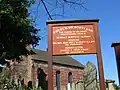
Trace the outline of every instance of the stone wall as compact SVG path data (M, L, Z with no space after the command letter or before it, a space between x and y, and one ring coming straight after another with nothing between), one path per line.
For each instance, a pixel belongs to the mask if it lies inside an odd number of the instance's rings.
M22 57L23 59L24 60L20 62L16 62L16 60L14 60L14 63L11 67L12 79L16 81L16 83L18 79L22 79L20 80L24 79L24 82L27 86L28 81L32 80L31 79L31 75L32 63L31 58L29 55L28 57L24 56Z

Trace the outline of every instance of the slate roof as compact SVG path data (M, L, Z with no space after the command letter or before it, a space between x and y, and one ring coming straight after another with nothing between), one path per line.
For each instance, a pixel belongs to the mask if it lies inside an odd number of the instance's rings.
M59 64L63 65L76 67L80 68L84 68L84 65L79 62L71 57L72 56L53 56L53 64ZM46 62L48 61L48 57L47 54L49 54L45 51L40 50L31 48L31 50L34 54L31 55L33 60L38 60Z

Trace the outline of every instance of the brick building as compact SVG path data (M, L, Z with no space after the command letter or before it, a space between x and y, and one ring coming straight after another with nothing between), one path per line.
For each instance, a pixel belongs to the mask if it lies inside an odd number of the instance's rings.
M35 49L31 49L31 51L33 54L26 57L25 55L23 58L23 62L22 60L19 64L18 62L14 61L14 65L11 67L13 79L16 80L24 80L24 83L27 84L32 84L33 87L37 87L41 86L44 90L48 90L44 88L47 88L47 81L48 75L47 77L48 71L48 66L47 53L48 52ZM70 56L53 56L53 84L54 88L57 88L57 90L61 90L58 88L66 87L67 85L72 83L76 83L82 80L83 79L84 65L83 65L79 62L74 59Z

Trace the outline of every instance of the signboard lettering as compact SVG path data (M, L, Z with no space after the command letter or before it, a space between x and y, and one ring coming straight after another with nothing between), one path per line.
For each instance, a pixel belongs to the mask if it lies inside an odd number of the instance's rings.
M53 26L52 28L53 32L52 30L53 38L52 37L53 41L53 55L66 54L85 54L94 53L92 54L96 53L96 47L95 40L94 29L93 25L71 25L73 26L69 25L68 26L66 25L62 25L60 26Z

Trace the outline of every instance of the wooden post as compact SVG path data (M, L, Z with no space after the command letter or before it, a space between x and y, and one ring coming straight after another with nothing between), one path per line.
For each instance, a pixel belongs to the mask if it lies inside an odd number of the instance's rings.
M116 43L112 43L112 47L114 47L116 59L117 66L118 72L119 84L120 86L120 42L114 42Z
M100 47L101 49L100 43L100 39L98 29L98 25L99 24L95 23L95 26L96 30L95 28L96 32L96 42L97 54L97 58L98 68L99 76L99 80L100 90L106 90L105 84L104 80L105 82L104 75L103 64L101 51Z
M52 73L53 75L52 62L52 35L51 26L48 26L48 90L53 90L53 76Z

